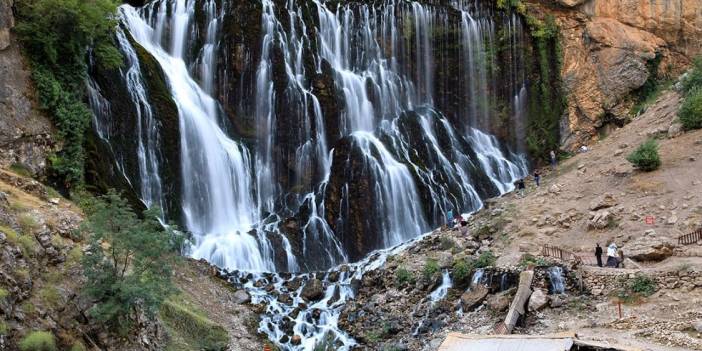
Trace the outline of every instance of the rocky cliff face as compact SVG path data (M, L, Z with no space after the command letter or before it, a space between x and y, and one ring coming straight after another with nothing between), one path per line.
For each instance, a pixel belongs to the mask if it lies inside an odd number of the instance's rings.
M568 108L561 125L563 147L571 150L596 139L601 131L607 132L608 125L625 123L631 116L631 110L654 79L663 79L684 69L694 57L702 52L702 3L695 0L667 1L611 0L559 0L555 2L537 1L530 4L555 16L561 29L563 48L563 58L562 75L565 89L568 93Z
M0 0L0 150L0 165L21 165L35 175L39 173L44 169L47 152L51 150L53 143L51 136L51 125L47 118L37 111L30 79L30 73L27 69L20 53L19 47L11 31L15 24L12 10L13 0Z

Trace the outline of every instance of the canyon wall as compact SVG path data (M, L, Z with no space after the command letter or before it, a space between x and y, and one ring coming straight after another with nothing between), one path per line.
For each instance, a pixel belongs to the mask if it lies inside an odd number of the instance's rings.
M694 0L558 0L554 1L532 1L529 5L532 9L531 13L545 13L553 15L560 26L563 49L562 77L568 100L567 114L563 118L561 124L561 140L564 149L571 150L598 139L600 134L606 134L610 127L624 124L638 112L636 106L654 90L655 81L666 80L682 72L694 57L702 53L702 2Z

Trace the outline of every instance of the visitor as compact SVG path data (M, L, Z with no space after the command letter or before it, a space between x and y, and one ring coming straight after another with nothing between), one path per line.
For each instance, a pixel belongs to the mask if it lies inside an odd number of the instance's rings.
M595 252L595 254L597 262L598 267L602 267L603 266L602 259L603 251L598 242L596 245Z
M446 216L447 223L447 227L450 229L452 227L454 218L453 211L452 209L449 209Z
M461 235L466 236L467 236L468 230L468 222L466 217L461 216L460 221L460 231Z
M524 179L520 179L517 181L517 185L518 193L519 197L523 197L525 192L525 184Z
M537 187L541 186L540 185L541 176L538 170L535 170L534 175L534 179Z
M549 156L550 154L550 161L552 170L555 170L557 165L557 161L556 154L554 150L551 150Z
M617 252L617 248L616 244L613 242L608 246L607 255L607 261L606 265L607 267L616 268L618 265Z
M624 268L623 263L624 265L624 256L623 249L621 248L619 248L618 252L618 256L619 256L617 264L617 268Z

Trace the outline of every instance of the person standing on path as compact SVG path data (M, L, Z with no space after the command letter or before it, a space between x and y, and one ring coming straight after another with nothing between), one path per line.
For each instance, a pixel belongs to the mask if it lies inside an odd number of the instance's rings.
M550 161L552 169L553 170L555 170L557 165L557 161L556 154L554 150L551 150L549 155L550 157Z
M617 248L616 244L613 242L608 246L607 255L607 261L606 266L609 267L615 268L618 264L617 255Z
M523 197L525 192L525 184L524 179L521 179L517 181L518 196Z
M595 252L595 254L597 262L598 267L602 267L603 266L602 259L603 251L598 242L596 245Z
M453 221L453 210L451 209L449 209L446 216L447 218L446 217L447 222L446 222L449 229L453 228L452 227Z
M541 176L538 170L535 170L534 173L534 179L537 187L541 186L540 185Z

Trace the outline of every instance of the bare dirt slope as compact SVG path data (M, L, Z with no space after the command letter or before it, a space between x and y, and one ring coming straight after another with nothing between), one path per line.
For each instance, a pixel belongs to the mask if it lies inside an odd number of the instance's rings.
M655 230L657 238L674 240L702 225L702 131L688 132L674 138L667 137L669 128L676 117L680 99L679 94L671 91L665 93L644 113L622 128L614 131L603 140L592 146L590 151L578 154L560 164L555 172L548 172L541 187L530 186L527 196L520 198L513 194L500 199L499 203L512 205L515 210L511 225L507 226L508 239L497 243L502 252L499 264L515 263L524 252L537 254L543 245L552 245L576 251L591 258L595 243L604 245L613 240L627 252L627 243L644 235L647 230ZM662 165L659 170L647 173L635 170L625 158L639 145L652 136L658 136ZM612 216L603 229L588 229L594 206L608 193L615 205L607 209ZM677 248L681 255L696 256L698 247ZM700 259L673 257L672 261L700 264ZM646 216L653 216L655 224L645 224ZM671 265L668 259L656 265Z

